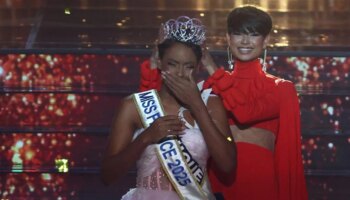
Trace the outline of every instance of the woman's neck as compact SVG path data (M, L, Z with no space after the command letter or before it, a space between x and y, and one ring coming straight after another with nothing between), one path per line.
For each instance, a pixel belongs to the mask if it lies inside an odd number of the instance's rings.
M234 68L232 76L239 78L253 78L262 75L264 75L264 71L262 70L262 66L259 59L253 59L255 60L247 61L243 61L235 60Z
M258 58L255 59L247 61L235 60L235 64L241 68L249 67L253 65L256 66L261 66L260 59Z
M159 92L159 96L161 100L163 106L166 111L166 113L171 114L177 114L178 111L181 106L181 105L179 102L171 92L164 84Z

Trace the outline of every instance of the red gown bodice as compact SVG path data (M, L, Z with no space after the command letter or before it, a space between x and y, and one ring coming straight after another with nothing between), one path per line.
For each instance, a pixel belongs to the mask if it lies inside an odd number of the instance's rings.
M299 100L293 83L289 81L273 76L264 72L258 59L248 62L244 62L236 61L234 71L228 72L221 68L208 78L204 85L204 88L212 87L214 93L220 96L228 113L230 124L249 128L250 127L262 128L270 131L274 133L276 137L275 144L275 149L272 160L275 177L270 177L277 180L277 199L282 200L302 200L307 199L307 193L304 175L301 152L300 114L299 105ZM157 70L150 70L148 61L141 66L141 78L140 90L151 89L156 89L160 87L161 81ZM230 188L235 187L228 185L223 189L225 198L230 200ZM214 188L218 179L211 177L210 176L214 191L221 188ZM250 188L253 192L254 184L252 181ZM245 154L245 152L238 150L238 154ZM236 173L250 173L243 170ZM240 159L236 162L240 165ZM231 189L235 191L239 193L239 190ZM255 158L250 158L254 161Z
M263 128L272 132L276 135L275 145L275 149L273 157L275 177L270 177L277 179L277 199L282 200L303 200L308 198L307 193L301 154L300 110L299 109L299 102L296 90L292 82L273 76L262 71L262 66L257 58L255 61L245 62L236 61L234 70L232 73L219 69L211 76L207 79L203 88L212 87L214 92L222 98L225 107L229 112L229 118L230 124L234 124L238 126ZM226 197L230 197L229 190L224 189ZM254 183L253 181L249 189L254 192ZM244 169L236 172L239 173L245 173ZM238 150L238 154L245 154L246 153ZM211 178L214 183L217 179ZM230 184L226 187L230 188ZM238 166L240 161L238 160Z
M220 95L226 108L229 112L229 120L231 125L234 124L238 126L250 127L251 126L266 129L272 132L276 135L278 131L279 103L278 96L278 89L276 86L281 79L265 73L261 68L260 60L256 60L251 62L241 62L237 61L233 72L231 73L227 72L222 69L217 70L204 84L204 88L212 87L214 92L219 95Z

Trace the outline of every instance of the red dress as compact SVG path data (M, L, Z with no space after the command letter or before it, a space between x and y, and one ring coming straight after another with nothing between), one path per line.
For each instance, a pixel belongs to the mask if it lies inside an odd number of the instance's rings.
M211 166L209 176L214 192L221 192L226 200L252 200L256 199L263 200L302 200L307 199L307 193L302 162L301 151L300 117L299 104L297 94L294 85L290 82L268 74L262 71L259 60L255 60L250 62L242 62L236 61L234 71L231 73L227 72L222 69L217 70L205 83L204 87L212 87L214 92L220 96L229 114L229 120L231 125L235 124L239 127L253 127L265 129L274 133L276 137L274 152L253 144L241 142L236 142L237 152L237 170L230 176L220 176L220 174L216 173L215 166ZM144 67L140 73L144 74L148 67Z
M161 77L159 69L150 69L150 62L151 61L147 60L143 62L140 67L141 77L140 86L139 84L139 89L141 92L144 91L151 89L157 89L159 92L161 85Z

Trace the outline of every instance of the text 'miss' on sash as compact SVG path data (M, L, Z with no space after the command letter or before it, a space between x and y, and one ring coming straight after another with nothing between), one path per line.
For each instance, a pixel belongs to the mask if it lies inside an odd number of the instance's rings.
M201 187L209 188L208 183L200 166L193 158L179 137L174 136L170 136L161 140L156 146L157 155L162 167L180 198L188 200L198 200L209 199ZM149 90L144 92L136 93L133 97L143 124L145 128L149 127L156 119L165 115L161 102L156 90Z

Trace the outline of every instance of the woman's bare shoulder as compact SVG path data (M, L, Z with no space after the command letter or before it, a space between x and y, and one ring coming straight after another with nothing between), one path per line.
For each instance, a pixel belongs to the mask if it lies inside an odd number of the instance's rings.
M118 107L117 105L116 113L118 113L117 116L119 118L123 118L123 120L127 120L127 121L136 125L136 127L139 122L139 117L137 109L133 99L133 95L129 95L131 96L124 97L120 102Z

